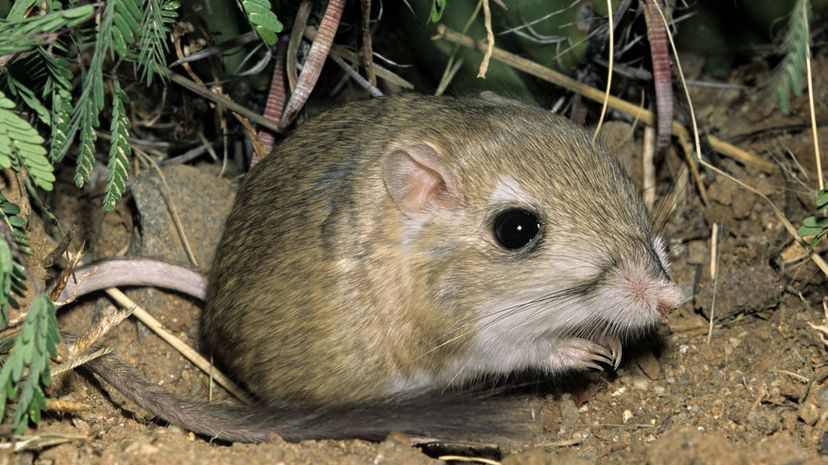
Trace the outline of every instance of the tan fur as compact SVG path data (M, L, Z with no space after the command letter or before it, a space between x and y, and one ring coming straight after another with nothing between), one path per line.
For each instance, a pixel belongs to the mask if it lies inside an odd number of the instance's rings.
M202 325L205 340L216 359L263 400L298 400L326 405L383 398L393 379L437 374L469 349L469 332L477 310L495 299L551 278L574 284L595 278L591 275L547 276L541 263L535 264L497 247L489 230L490 196L503 175L517 179L546 219L544 237L538 253L576 255L596 250L617 259L633 258L661 277L658 259L646 243L639 251L636 244L653 240L647 214L626 174L608 154L591 147L588 133L545 111L511 103L404 96L355 103L329 111L305 123L248 175L240 189L214 263ZM393 145L426 142L440 150L457 181L458 194L448 199L446 210L430 211L416 235L407 230L413 223L392 200L383 181L382 163Z

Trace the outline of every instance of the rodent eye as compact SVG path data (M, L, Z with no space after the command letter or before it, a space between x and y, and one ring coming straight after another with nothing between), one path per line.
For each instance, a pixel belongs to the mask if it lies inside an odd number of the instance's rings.
M529 210L517 208L512 208L500 212L495 218L493 224L493 229L494 235L498 243L505 248L511 250L518 249L527 245L537 236L541 226L541 222L538 216L535 212Z

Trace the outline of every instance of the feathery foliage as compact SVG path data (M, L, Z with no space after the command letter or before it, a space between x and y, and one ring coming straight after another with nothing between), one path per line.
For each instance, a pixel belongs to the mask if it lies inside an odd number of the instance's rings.
M791 109L790 105L791 95L798 96L802 94L804 86L804 77L806 65L806 54L810 54L809 39L809 23L811 16L811 6L809 0L798 0L794 7L789 20L787 33L783 45L786 53L783 59L774 72L773 85L779 99L780 109L783 114L789 114Z
M83 187L91 176L94 163L96 135L94 130L100 126L99 115L104 106L104 95L103 66L106 56L114 50L113 37L117 36L121 41L130 36L134 39L129 20L119 20L120 27L114 27L116 11L131 10L117 5L132 0L113 0L108 2L102 14L95 41L95 48L83 81L82 91L75 107L70 124L70 136L66 139L67 144L71 142L78 127L80 132L80 150L76 165L75 184L79 187ZM59 150L61 154L66 152Z
M43 145L45 141L30 124L12 111L15 107L14 102L9 99L0 91L0 167L5 169L12 168L18 172L23 165L28 169L28 173L34 183L45 190L51 190L55 178L52 166L46 157L46 150Z
M11 73L6 73L4 76L6 85L10 92L10 96L19 98L31 110L36 114L43 124L48 125L51 119L48 109L42 103L31 89L30 89L21 82L13 77Z
M61 149L67 145L70 131L70 122L73 109L71 96L73 75L70 68L70 62L64 58L48 53L44 49L39 49L39 55L45 64L47 75L43 91L44 97L50 96L52 104L51 117L51 141L49 158L53 163L58 162L62 158Z
M166 76L166 67L165 56L169 48L167 40L171 27L175 22L178 16L177 11L181 4L176 0L147 0L144 9L141 32L138 48L139 52L138 63L142 65L142 78L149 87L152 83L154 75Z
M49 358L57 355L57 345L60 341L54 306L47 294L40 294L32 301L21 332L0 371L0 419L5 417L7 400L17 399L17 405L14 411L12 422L15 432L20 434L30 421L35 424L39 423L42 411L46 410L45 394L42 388L51 385L51 375L49 367Z
M0 20L0 56L27 51L35 47L52 41L55 37L55 32L61 29L74 27L84 22L91 17L94 9L90 4L74 8L47 13L41 16L34 16L25 19L9 20ZM16 17L16 10L12 10Z
M113 110L111 132L113 142L110 147L109 160L109 174L104 201L104 209L108 211L113 210L125 191L128 174L127 170L131 151L129 144L129 121L125 111L124 104L128 100L127 96L121 89L119 83L115 80L113 92Z
M26 289L25 267L20 258L23 254L28 255L32 252L25 234L26 220L19 216L20 210L17 205L8 200L0 193L0 217L6 226L5 230L9 232L9 236L0 241L0 329L7 327L9 322L8 313L8 307L20 308L15 296L24 297Z
M277 33L281 32L283 27L276 15L272 12L271 5L269 0L241 0L240 4L250 24L265 43L270 46L275 45L277 38Z

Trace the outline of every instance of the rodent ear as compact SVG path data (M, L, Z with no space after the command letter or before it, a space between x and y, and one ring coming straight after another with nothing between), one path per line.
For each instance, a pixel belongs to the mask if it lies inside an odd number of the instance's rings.
M422 215L437 210L452 210L458 205L460 195L456 181L440 150L428 143L417 142L393 146L384 160L383 175L385 185L392 199L405 214L412 216Z

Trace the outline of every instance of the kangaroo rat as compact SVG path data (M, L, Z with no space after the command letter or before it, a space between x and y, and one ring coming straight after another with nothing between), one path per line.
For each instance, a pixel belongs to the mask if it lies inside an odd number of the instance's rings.
M315 411L346 412L429 390L442 390L488 376L501 377L518 370L535 369L547 372L594 367L599 363L618 363L621 338L652 327L683 298L669 276L667 258L637 191L617 161L600 146L592 147L588 132L549 112L512 102L439 98L408 95L347 104L306 122L248 174L240 188L213 263L201 325L204 341L218 362L265 404L311 406ZM338 437L350 434L303 434L302 425L269 429L290 437ZM200 425L177 418L170 420L199 431ZM169 420L170 415L149 406L150 411ZM387 427L408 429L405 420ZM225 422L221 432L238 427Z

